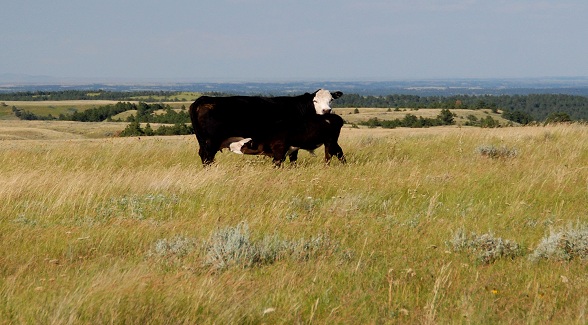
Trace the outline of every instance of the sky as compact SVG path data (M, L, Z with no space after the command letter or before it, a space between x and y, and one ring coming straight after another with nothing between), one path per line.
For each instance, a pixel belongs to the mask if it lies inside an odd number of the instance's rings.
M120 80L155 80L207 82L362 81L459 78L526 78L588 76L588 1L584 0L337 0L106 0L96 1L74 0L19 0L4 2L0 7L0 73L101 81Z

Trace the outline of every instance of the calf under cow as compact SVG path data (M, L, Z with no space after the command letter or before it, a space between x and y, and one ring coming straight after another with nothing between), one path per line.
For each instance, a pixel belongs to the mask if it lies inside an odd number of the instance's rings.
M289 150L296 148L311 150L325 143L325 157L327 162L333 154L344 162L343 153L337 142L343 119L335 115L329 116L331 100L341 97L341 93L321 89L311 94L307 93L299 96L263 97L244 96L218 97L201 96L191 105L189 111L192 123L199 145L199 154L204 166L212 163L217 152L227 147L235 152L272 155L275 166L280 166L288 153L291 161L295 161L298 153Z
M303 149L312 152L323 144L325 147L325 162L328 164L333 156L337 157L341 162L345 163L346 161L342 148L338 145L338 140L344 121L339 115L333 114L326 114L311 117L306 120L294 130L285 134L285 142L291 145L287 153L291 163L295 163L298 155L298 150ZM250 138L245 138L234 137L227 140L222 146L222 148L227 148L231 151L240 154L258 155L263 154L269 156L273 155L271 143L260 143Z

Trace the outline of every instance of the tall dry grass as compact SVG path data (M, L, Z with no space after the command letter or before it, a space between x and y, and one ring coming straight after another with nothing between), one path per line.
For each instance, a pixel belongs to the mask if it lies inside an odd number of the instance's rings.
M579 125L499 129L453 128L379 130L344 129L340 143L349 159L347 166L335 161L325 168L321 158L302 153L297 167L272 168L269 159L221 153L215 166L201 168L194 137L0 141L0 322L13 323L395 323L586 323L586 264L581 255L568 261L529 258L544 238L561 229L580 228L587 221L588 177L588 128ZM478 253L499 240L483 242L474 250L453 250L452 241L460 229L469 234L486 234L516 242L522 253L481 263ZM483 145L516 151L516 155L492 157L479 153ZM211 247L223 252L227 266L216 267L210 261ZM256 256L266 256L262 263Z

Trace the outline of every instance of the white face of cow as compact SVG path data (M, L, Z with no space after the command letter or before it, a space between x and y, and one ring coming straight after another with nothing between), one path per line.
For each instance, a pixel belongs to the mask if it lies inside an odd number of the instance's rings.
M328 90L321 89L317 91L313 100L315 110L318 115L322 115L330 113L331 111L330 103L332 102L333 98L331 94Z

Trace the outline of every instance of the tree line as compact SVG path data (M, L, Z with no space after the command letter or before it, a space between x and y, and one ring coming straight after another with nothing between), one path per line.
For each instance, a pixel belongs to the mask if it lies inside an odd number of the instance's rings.
M137 136L145 136L168 135L186 135L194 133L192 126L184 123L176 123L172 125L163 125L154 130L148 122L145 127L141 127L140 123L136 121L133 121L118 135L122 137Z
M70 114L61 114L57 117L40 115L15 107L11 109L17 117L23 120L56 120L86 122L100 122L104 121L125 122L120 118L114 119L117 114L133 110L137 113L126 118L128 122L137 120L144 123L164 123L169 124L190 122L189 115L184 105L178 112L169 105L160 103L150 104L142 102L138 103L124 102L119 102L115 104L110 104L88 109L83 111L75 111ZM164 113L162 114L155 114L156 110Z
M187 125L190 121L189 115L183 105L179 113L174 110L168 105L139 103L136 107L136 114L128 117L127 119L130 123L118 136L143 136L166 135L184 135L193 134L194 131L191 125ZM174 124L172 125L162 125L155 130L151 127L151 123L155 123ZM155 114L155 112L163 110L164 114ZM146 127L142 128L140 123L146 123Z
M440 114L435 118L428 118L418 117L412 114L406 114L403 119L383 120L377 118L372 118L367 121L358 123L358 124L367 126L370 128L380 127L385 128L395 128L399 127L420 128L455 124L454 115L449 109L442 109Z
M152 104L141 102L137 104L128 102L119 102L115 104L111 104L89 109L80 112L76 111L69 115L61 114L57 117L50 116L37 115L31 112L14 107L12 109L14 113L19 119L26 120L55 120L85 122L101 122L105 121L116 122L124 122L121 118L115 118L116 115L128 111L135 111L136 113L128 116L124 121L131 122L119 136L164 135L176 135L193 134L193 128L185 124L191 122L188 113L184 105L178 112L168 105L158 103ZM173 125L163 125L153 131L150 123L169 124ZM146 128L141 128L141 123L147 123Z
M409 108L413 109L424 108L459 109L490 109L495 112L502 111L505 118L514 122L522 124L527 124L533 121L544 122L551 115L555 113L563 113L568 115L572 121L588 121L588 97L571 95L551 94L517 95L509 95L493 96L489 95L477 96L473 95L439 96L432 96L424 97L413 95L363 96L355 94L346 94L332 103L334 107L346 107L403 108Z
M0 93L0 101L52 101L75 100L102 100L125 101L134 100L141 97L143 101L151 102L162 101L158 98L164 97L168 101L180 101L177 97L181 94L180 92L162 91L114 91L98 90L94 91L82 90L65 90L61 91L29 91L9 93Z

